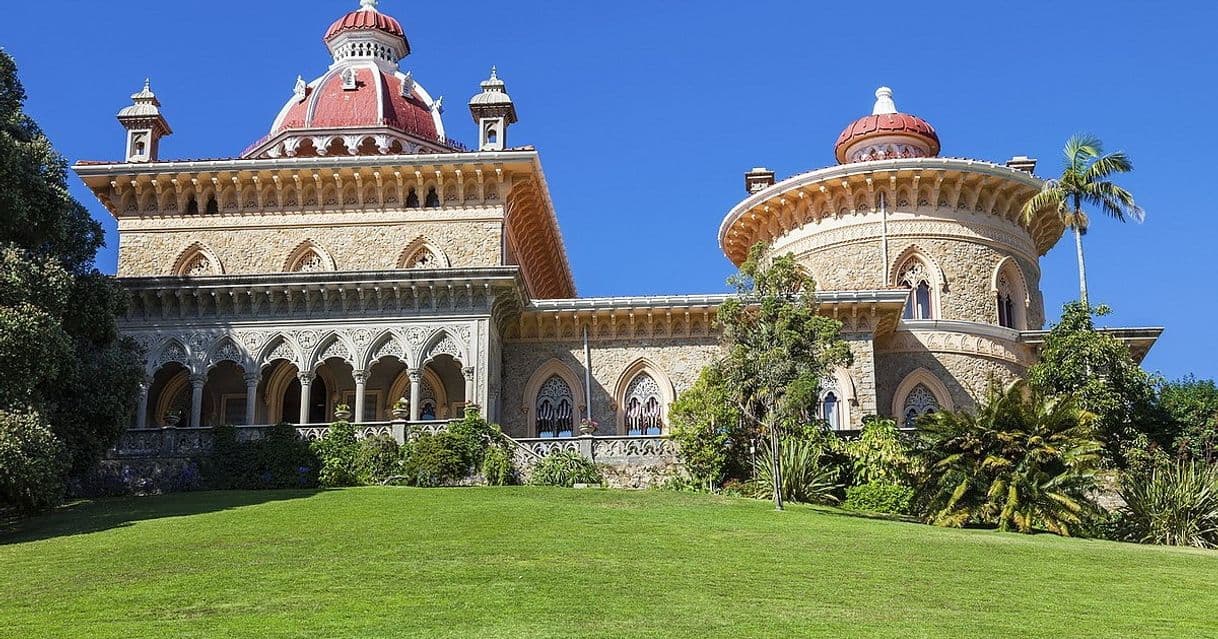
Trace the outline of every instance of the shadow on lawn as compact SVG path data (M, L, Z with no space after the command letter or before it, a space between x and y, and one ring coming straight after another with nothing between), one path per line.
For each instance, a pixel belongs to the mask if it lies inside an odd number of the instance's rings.
M0 545L5 545L96 532L128 526L135 522L146 520L208 513L271 502L308 497L318 493L321 489L295 490L214 491L179 493L142 497L105 498L71 503L44 514L31 517L22 517L0 513Z

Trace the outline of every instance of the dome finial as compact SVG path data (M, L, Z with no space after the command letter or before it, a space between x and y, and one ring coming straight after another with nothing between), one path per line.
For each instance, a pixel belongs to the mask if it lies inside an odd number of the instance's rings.
M491 69L491 73L490 78L492 80L497 80L497 66L493 65Z
M360 0L360 10L368 10L375 11L377 10L378 0Z
M876 101L872 113L874 115L899 113L893 99L893 92L891 88L883 86L878 88L875 92Z

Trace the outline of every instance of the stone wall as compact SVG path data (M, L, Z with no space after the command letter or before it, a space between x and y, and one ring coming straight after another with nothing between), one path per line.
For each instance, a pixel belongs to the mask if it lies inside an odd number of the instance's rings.
M974 407L978 398L982 397L991 379L1001 384L1009 383L1025 374L1027 370L1018 363L972 355L926 351L921 353L907 352L892 353L876 352L877 401L880 414L892 417L893 395L906 377L921 368L926 369L946 387L954 409L966 409Z
M822 291L888 288L896 285L894 274L910 251L916 250L932 261L931 267L942 273L942 280L936 288L942 318L997 324L997 309L993 283L994 273L1002 259L1009 256L1016 260L1028 288L1027 329L1040 329L1044 321L1043 299L1039 290L1040 273L1031 240L1023 229L990 216L934 211L920 213L890 213L888 223L888 265L885 269L881 240L882 226L877 213L855 215L846 219L825 221L807 225L775 240L772 251L782 253L791 252L810 269Z
M628 367L644 358L670 380L676 395L691 386L704 366L720 354L720 348L715 338L656 338L652 340L607 340L592 342L592 392L591 405L593 417L601 425L598 434L619 434L617 427L618 416L614 404L620 378ZM500 423L508 434L515 437L533 437L531 418L533 398L525 398L526 386L534 373L552 358L567 366L582 388L585 370L583 344L578 340L548 341L525 340L504 342ZM620 380L623 385L630 380Z
M438 213L422 213L417 210L379 212L278 214L266 217L223 214L165 218L125 218L120 221L119 277L173 275L176 262L197 242L207 248L218 259L225 274L280 273L295 248L309 240L331 256L338 271L395 269L404 250L420 237L444 253L452 266L493 266L501 264L502 227L500 207L487 207L456 211L445 210L441 220Z
M852 350L853 361L849 371L854 387L853 401L849 407L849 428L862 429L862 417L877 414L876 397L875 355L874 344L871 334L851 333L842 335Z

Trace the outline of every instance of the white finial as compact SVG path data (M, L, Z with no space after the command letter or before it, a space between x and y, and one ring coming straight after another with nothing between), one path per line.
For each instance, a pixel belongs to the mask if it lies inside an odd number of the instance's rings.
M375 0L360 0L360 10L369 10L376 11L378 2Z
M146 77L143 89L145 91L150 91L150 78Z
M893 91L888 87L879 87L875 93L876 101L872 113L873 115L898 113L897 109L893 100Z
M496 80L497 78L497 67L493 64L491 71L490 79L492 80Z

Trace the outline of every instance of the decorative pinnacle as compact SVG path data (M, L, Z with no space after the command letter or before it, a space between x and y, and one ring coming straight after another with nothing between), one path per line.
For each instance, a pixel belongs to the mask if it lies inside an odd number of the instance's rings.
M873 115L898 113L893 98L893 92L891 88L882 86L878 88L875 92L876 101L872 113Z
M377 9L378 0L360 0L360 10L367 10L376 11Z
M491 69L490 79L493 80L497 80L497 66L493 65Z

